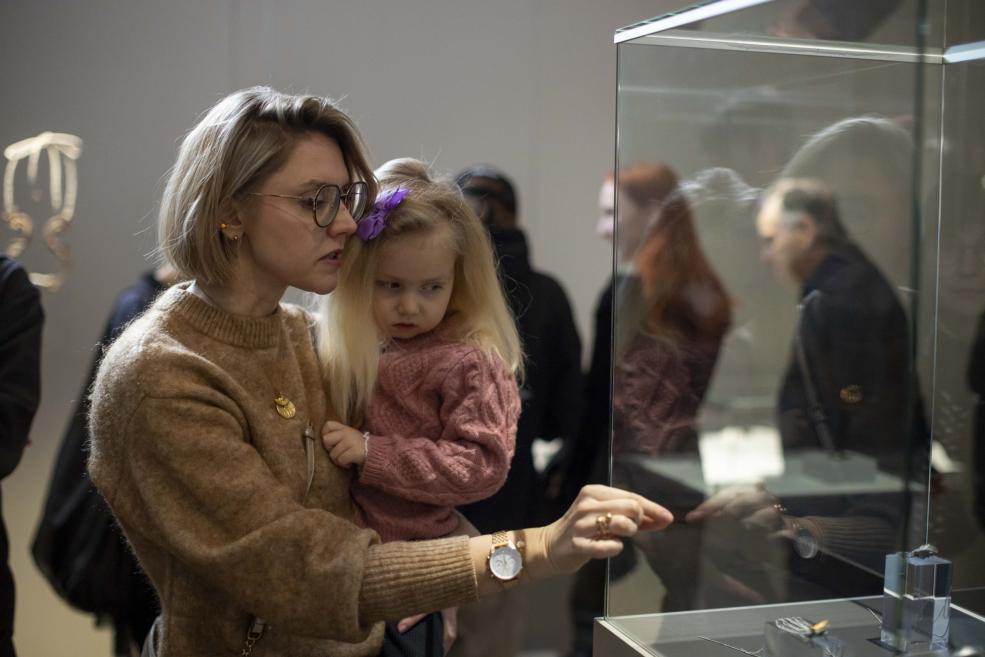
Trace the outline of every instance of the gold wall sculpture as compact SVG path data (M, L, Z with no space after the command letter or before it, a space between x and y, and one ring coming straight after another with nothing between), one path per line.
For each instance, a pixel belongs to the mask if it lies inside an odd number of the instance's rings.
M27 177L32 202L41 203L44 192L38 182L39 161L43 153L47 155L49 170L49 199L52 213L45 223L42 232L45 244L58 263L56 271L51 273L31 272L29 276L35 285L57 291L65 281L71 264L71 250L62 240L60 235L69 228L74 215L77 193L77 176L76 163L82 152L82 141L78 136L62 133L44 132L36 136L12 144L3 151L6 162L3 181L3 196L4 210L2 217L13 233L4 251L9 256L18 257L27 249L34 232L34 220L15 201L15 176L20 162L26 159Z

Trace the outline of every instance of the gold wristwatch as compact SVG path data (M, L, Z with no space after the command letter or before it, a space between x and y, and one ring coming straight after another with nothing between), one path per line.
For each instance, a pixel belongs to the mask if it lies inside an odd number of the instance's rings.
M492 534L492 544L488 559L490 576L502 582L506 588L516 584L523 568L522 540L517 545L510 539L507 531L500 531Z

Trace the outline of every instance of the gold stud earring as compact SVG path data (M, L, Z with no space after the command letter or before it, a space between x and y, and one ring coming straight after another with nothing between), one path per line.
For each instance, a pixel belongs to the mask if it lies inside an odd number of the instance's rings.
M220 228L221 230L225 230L227 228L227 224L223 223L220 223Z

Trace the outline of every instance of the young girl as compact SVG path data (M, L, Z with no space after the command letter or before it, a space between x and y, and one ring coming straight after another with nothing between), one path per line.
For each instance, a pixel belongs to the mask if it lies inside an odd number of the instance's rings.
M338 421L324 424L323 442L335 464L359 469L351 489L358 519L379 533L383 541L435 538L457 532L460 523L454 507L489 497L504 484L513 454L520 405L515 376L522 366L519 339L497 277L490 241L483 226L454 186L431 179L426 164L409 158L387 162L377 173L381 189L372 212L359 223L358 238L346 245L338 287L329 299L319 345Z

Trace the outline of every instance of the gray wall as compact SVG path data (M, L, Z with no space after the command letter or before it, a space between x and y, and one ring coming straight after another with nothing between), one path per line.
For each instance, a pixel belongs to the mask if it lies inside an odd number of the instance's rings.
M74 271L61 292L43 294L47 319L44 348L43 401L23 464L2 486L19 598L16 643L24 655L109 654L109 636L63 606L40 580L27 551L54 453L112 299L148 265L144 257L154 246L152 226L164 175L174 158L178 139L213 102L234 89L257 84L340 97L364 131L376 162L407 154L433 160L438 169L454 170L479 160L499 165L515 177L536 263L561 278L574 302L583 339L588 342L592 306L609 268L609 249L594 236L598 184L613 159L615 79L614 29L686 3L672 0L445 0L336 2L251 0L128 2L121 0L6 0L0 3L0 147L50 129L83 138L76 222L66 237L74 252ZM32 267L49 270L50 261L37 239L23 259Z

